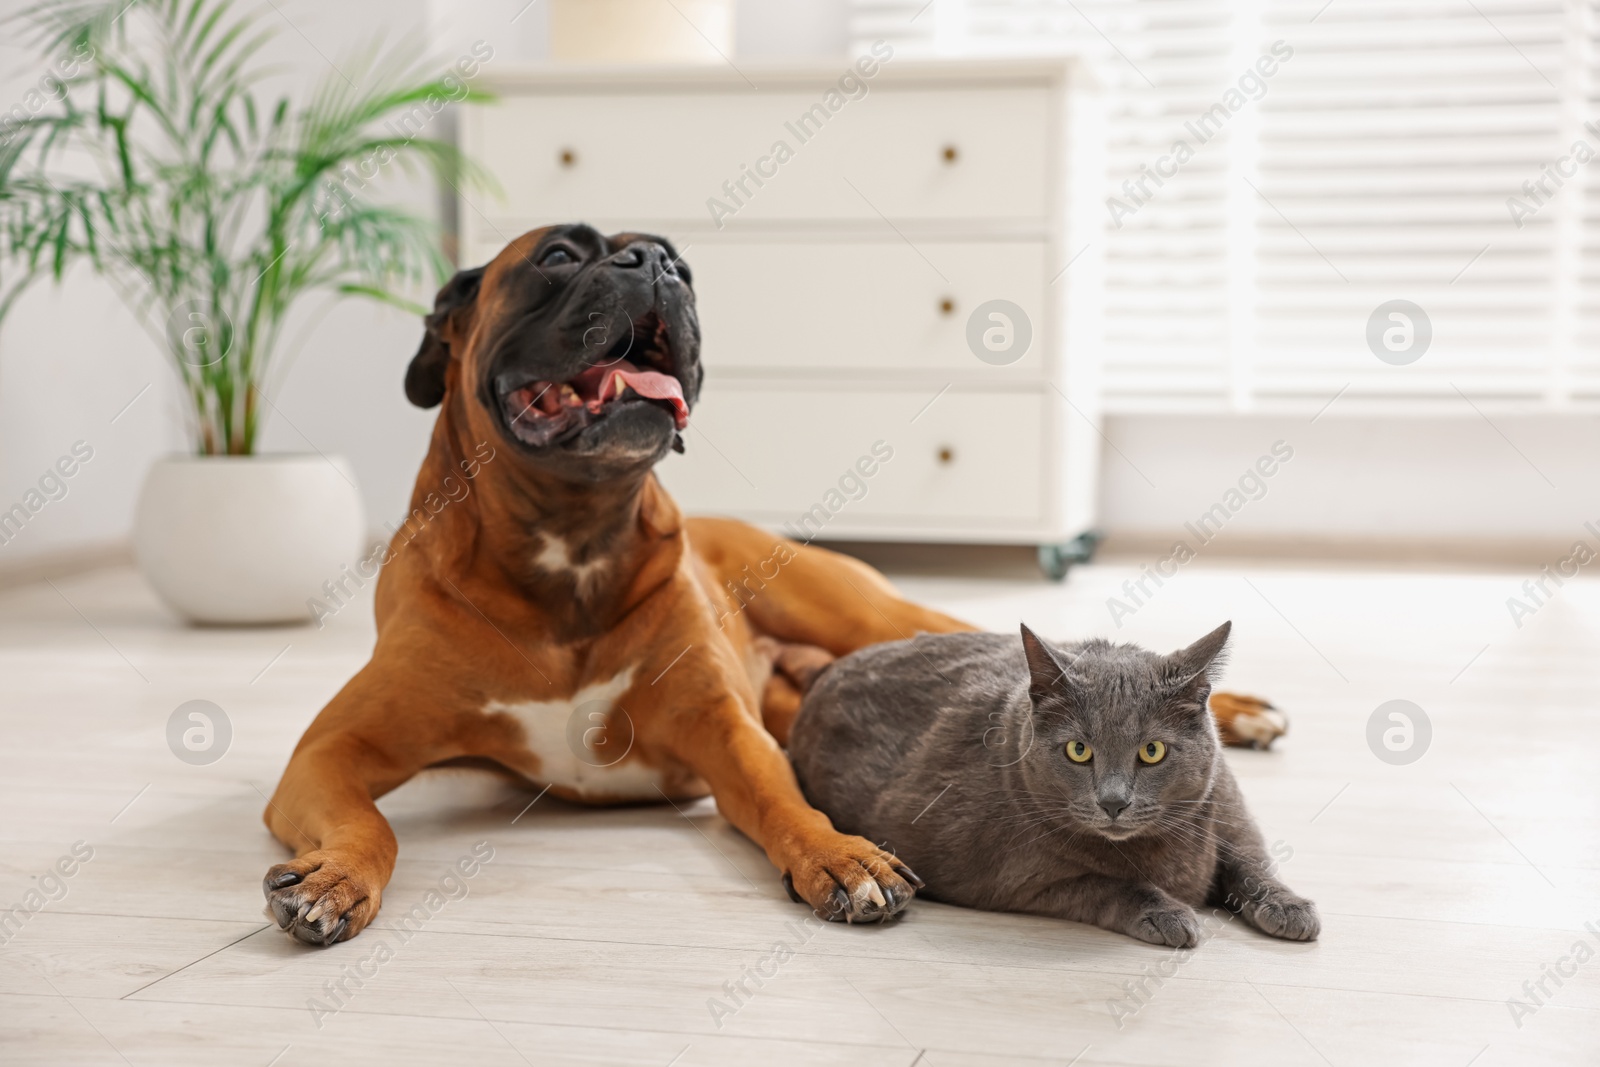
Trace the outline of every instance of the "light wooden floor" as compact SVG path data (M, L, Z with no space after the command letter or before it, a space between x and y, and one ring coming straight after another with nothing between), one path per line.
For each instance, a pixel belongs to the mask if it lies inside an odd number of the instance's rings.
M1418 574L1206 566L1201 560L1170 584L1119 633L1170 650L1232 617L1238 642L1230 682L1274 697L1294 719L1277 752L1229 754L1267 838L1293 847L1283 877L1322 906L1324 937L1311 946L1280 944L1229 922L1118 1028L1107 1003L1168 952L1080 925L917 904L892 927L805 929L761 854L722 821L710 805L593 812L563 806L463 772L436 773L382 801L402 841L399 867L378 923L355 941L321 952L293 943L263 919L259 878L282 855L258 815L301 728L363 659L372 637L368 606L340 613L326 629L193 631L174 624L131 571L106 571L0 595L0 906L19 902L80 839L94 855L0 952L0 1064L642 1064L1295 1064L1469 1066L1600 1063L1600 959L1588 961L1520 1021L1506 1005L1581 940L1600 950L1600 659L1600 583L1575 581L1519 631L1504 604L1527 574ZM1108 563L1076 572L1065 588L1024 580L917 577L901 583L913 596L993 628L1013 629L1019 618L1054 636L1113 633L1104 602L1136 568ZM175 706L198 697L221 704L233 722L232 750L213 766L186 766L169 752L163 731ZM1420 703L1435 727L1431 751L1410 767L1380 763L1364 741L1368 715L1394 697ZM405 942L393 923L479 840L493 845L495 859ZM799 951L720 1028L707 1004L782 939ZM333 1015L318 1019L307 1005L332 980L373 967L380 943L393 951Z

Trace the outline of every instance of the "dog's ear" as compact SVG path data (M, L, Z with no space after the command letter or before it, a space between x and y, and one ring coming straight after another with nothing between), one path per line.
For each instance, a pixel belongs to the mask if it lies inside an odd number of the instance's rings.
M462 337L460 312L475 305L484 271L482 267L458 272L438 293L433 312L424 318L425 334L419 349L409 365L405 379L405 395L415 405L425 409L439 405L445 394L446 369L452 356L450 345Z

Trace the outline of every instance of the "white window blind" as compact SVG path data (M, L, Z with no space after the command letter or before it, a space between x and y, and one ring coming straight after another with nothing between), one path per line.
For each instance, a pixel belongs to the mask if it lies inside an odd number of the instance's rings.
M1342 404L1383 408L1477 404L1549 408L1600 406L1600 157L1600 111L1600 0L932 0L853 0L851 33L859 45L883 36L905 55L1076 54L1090 61L1107 90L1109 132L1104 249L1106 293L1103 381L1105 410L1315 410L1338 394ZM1423 357L1403 368L1384 363L1368 348L1368 318L1388 300L1411 300L1431 322L1432 342ZM1182 141L1194 154L1179 165L1172 149ZM1147 169L1168 173L1158 186Z

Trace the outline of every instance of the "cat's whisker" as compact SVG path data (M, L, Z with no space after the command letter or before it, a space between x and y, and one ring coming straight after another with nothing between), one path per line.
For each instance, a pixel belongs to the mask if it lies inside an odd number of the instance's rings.
M1158 818L1152 826L1159 837L1176 845L1187 846L1212 844L1231 861L1247 862L1251 861L1250 853L1242 852L1224 837L1210 833L1205 827L1173 821L1167 818Z
M1071 822L1071 813L1063 810L1037 812L1022 812L996 820L1000 825L1013 824L1020 829L1026 829L1054 821Z
M1020 810L998 816L990 816L988 821L1007 827L1011 825L1026 825L1033 824L1041 819L1053 819L1062 815L1057 811L1040 811L1040 809L1025 808Z
M1191 832L1187 828L1175 827L1168 824L1157 824L1151 829L1162 839L1171 843L1181 843L1186 846L1203 846L1211 842L1207 835Z
M1069 841L1078 836L1082 831L1074 827L1069 823L1063 823L1062 825L1050 830L1008 850L1006 854L1017 850L1025 845L1040 841L1064 830L1069 831Z
M1215 836L1199 828L1158 820L1153 825L1153 829L1165 839L1171 841L1180 841L1189 846L1205 846L1219 840Z

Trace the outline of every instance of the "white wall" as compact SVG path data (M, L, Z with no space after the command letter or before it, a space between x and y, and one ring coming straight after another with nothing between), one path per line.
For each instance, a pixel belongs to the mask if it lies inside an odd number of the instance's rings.
M104 283L80 268L61 290L43 284L21 301L0 330L0 511L11 509L78 440L93 449L93 456L67 483L67 496L45 506L16 537L0 547L0 569L62 550L117 543L125 539L139 484L151 457L181 447L176 400L171 375L151 342Z
M1336 408L1312 422L1310 417L1192 416L1122 416L1108 421L1101 495L1103 525L1112 532L1153 540L1184 537L1183 525L1218 503L1246 470L1281 440L1293 448L1295 456L1266 481L1266 495L1243 506L1227 523L1225 540L1250 541L1273 538L1451 543L1487 541L1530 545L1567 544L1584 535L1584 522L1600 523L1600 417L1491 414L1492 423L1474 412L1403 419L1338 414Z
M847 28L848 0L739 0L735 27L738 56L742 58L810 58L844 56L848 42Z

